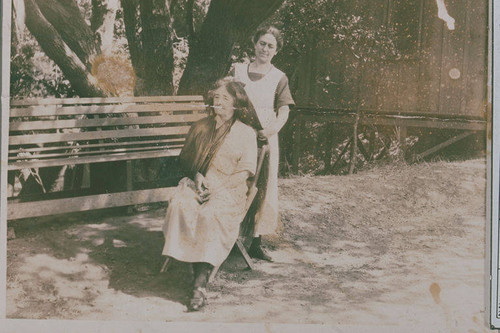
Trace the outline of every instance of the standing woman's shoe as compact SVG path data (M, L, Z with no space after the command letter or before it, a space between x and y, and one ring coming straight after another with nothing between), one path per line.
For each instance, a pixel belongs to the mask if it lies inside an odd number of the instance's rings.
M261 244L261 236L259 236L254 238L252 242L248 251L248 253L252 258L273 262L272 258L262 249Z

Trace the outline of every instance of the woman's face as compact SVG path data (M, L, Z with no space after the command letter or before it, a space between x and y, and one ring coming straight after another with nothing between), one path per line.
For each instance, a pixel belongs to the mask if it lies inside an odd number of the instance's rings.
M234 100L232 96L228 92L226 88L223 86L218 88L218 89L214 91L213 100L213 106L216 117L217 115L221 120L226 121L230 119L234 116Z
M255 47L255 52L256 60L262 63L270 63L272 59L277 53L277 42L275 37L271 34L263 34L259 39L254 45Z

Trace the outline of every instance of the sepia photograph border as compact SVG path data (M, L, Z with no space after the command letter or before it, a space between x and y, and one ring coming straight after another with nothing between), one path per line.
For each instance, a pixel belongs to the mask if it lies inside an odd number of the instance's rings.
M2 26L2 36L1 100L0 191L0 260L0 332L40 332L66 332L70 330L74 332L158 332L167 330L169 332L184 332L188 330L210 332L303 332L307 330L314 332L400 332L402 328L406 331L421 331L426 327L407 327L403 321L400 326L366 326L354 324L347 326L308 324L239 323L171 322L154 321L150 322L58 320L30 320L6 319L7 233L7 175L9 114L10 58L10 33L12 0L1 0ZM488 177L487 194L486 234L485 245L486 250L485 269L485 328L500 328L500 319L496 314L498 302L499 234L498 223L491 223L499 220L500 150L500 140L494 135L500 132L500 110L499 106L500 76L500 65L500 41L494 37L500 35L500 10L496 10L500 5L500 0L489 0L488 15L489 19L488 50L488 100L492 109L491 131L487 139L487 152L486 156Z

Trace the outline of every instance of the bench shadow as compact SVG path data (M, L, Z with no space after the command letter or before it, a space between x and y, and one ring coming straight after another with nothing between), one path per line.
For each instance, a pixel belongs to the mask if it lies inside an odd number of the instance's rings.
M116 229L103 231L104 240L102 244L94 247L89 254L89 258L107 268L110 288L138 297L160 297L186 305L190 295L192 283L192 272L189 264L173 261L166 273L159 273L165 257L161 256L164 239L161 231L151 231L135 225L123 224Z

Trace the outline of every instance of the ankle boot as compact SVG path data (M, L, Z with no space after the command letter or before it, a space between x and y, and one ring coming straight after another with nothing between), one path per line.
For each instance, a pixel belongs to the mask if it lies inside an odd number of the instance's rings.
M273 261L271 257L265 252L261 245L261 236L259 236L253 238L251 245L249 249L248 254L253 258L267 261L271 262Z

